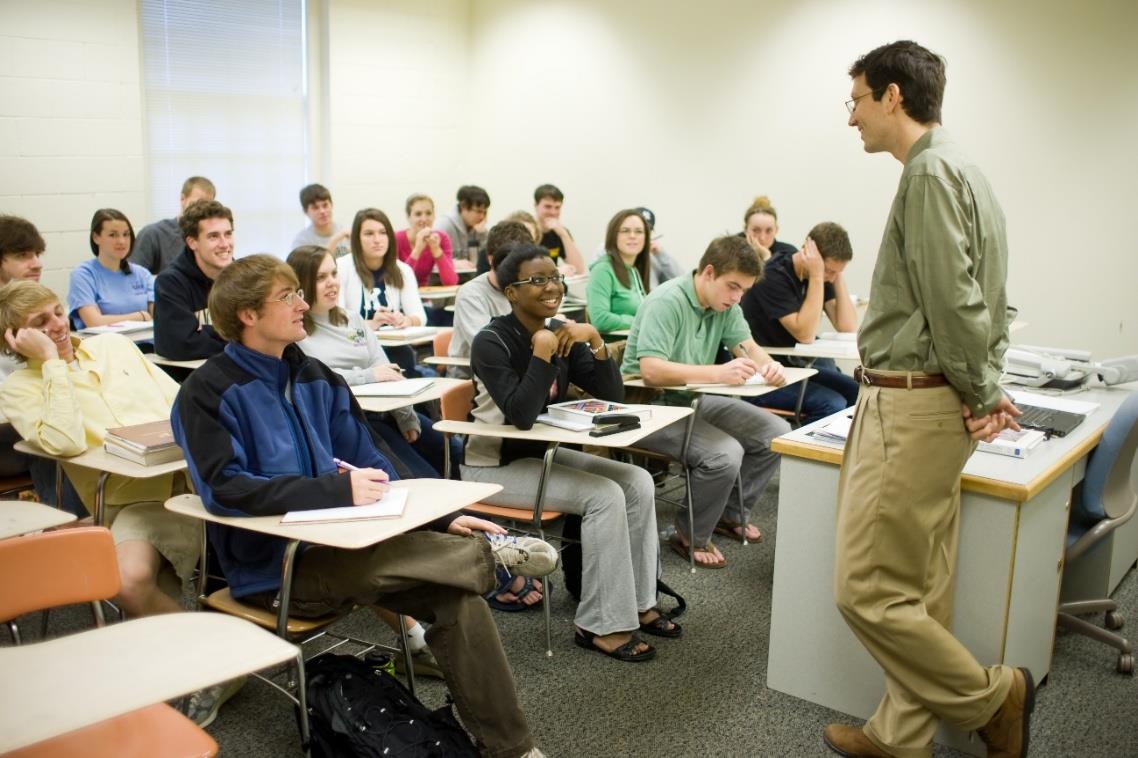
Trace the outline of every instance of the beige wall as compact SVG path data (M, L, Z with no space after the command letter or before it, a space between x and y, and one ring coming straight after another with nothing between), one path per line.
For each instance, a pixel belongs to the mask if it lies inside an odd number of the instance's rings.
M698 4L589 0L390 0L312 0L319 54L316 60L318 143L313 145L313 178L332 187L341 224L365 204L386 208L401 229L405 195L424 190L446 211L460 183L481 183L493 196L492 220L532 204L532 188L550 180L567 192L565 220L589 254L599 244L608 217L621 206L644 204L656 210L667 249L693 264L712 235L739 228L741 212L755 194L770 194L782 216L782 238L795 243L816 220L831 219L848 226L857 254L849 273L853 290L865 294L878 240L900 168L889 156L863 154L855 131L845 126L846 68L857 55L886 40L912 36L948 57L945 124L983 167L1006 208L1012 253L1009 293L1030 326L1016 337L1025 342L1087 346L1104 356L1138 351L1128 219L1135 195L1128 180L1138 173L1138 152L1129 144L1138 128L1138 54L1132 40L1138 5L1128 0L1101 0L1084 4L967 0L915 3L823 0L707 0ZM134 0L45 0L34 3L0 2L0 211L27 214L47 233L49 284L65 291L65 270L87 256L86 227L95 206L117 205L141 226L146 220L136 12Z
M47 242L44 283L65 296L69 269L91 255L86 235L93 211L101 206L117 207L137 222L146 212L137 16L135 0L102 0L14 2L0 1L0 212L26 216L36 224Z

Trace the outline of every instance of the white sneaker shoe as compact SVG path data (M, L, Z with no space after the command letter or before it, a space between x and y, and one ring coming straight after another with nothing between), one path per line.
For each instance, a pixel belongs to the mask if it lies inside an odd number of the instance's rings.
M519 758L546 758L545 754L538 748L534 747Z
M548 543L535 537L518 537L510 535L495 535L485 534L497 563L515 574L531 577L543 577L554 571L558 567L559 555L556 549Z
M189 719L203 729L208 726L215 720L222 705L239 691L246 684L247 676L242 676L232 680L194 692L189 698L185 714Z

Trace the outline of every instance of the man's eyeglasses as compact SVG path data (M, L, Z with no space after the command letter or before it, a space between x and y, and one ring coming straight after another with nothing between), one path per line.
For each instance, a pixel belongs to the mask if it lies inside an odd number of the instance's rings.
M302 289L291 291L282 296L282 297L270 300L270 302L280 302L291 308L296 306L297 302L304 302L304 293Z
M857 105L858 101L867 96L874 94L872 90L844 102L849 114L852 115Z
M558 273L549 276L541 275L533 276L527 279L515 281L512 286L528 284L538 287L542 287L551 282L555 284L562 284L565 278L563 275Z

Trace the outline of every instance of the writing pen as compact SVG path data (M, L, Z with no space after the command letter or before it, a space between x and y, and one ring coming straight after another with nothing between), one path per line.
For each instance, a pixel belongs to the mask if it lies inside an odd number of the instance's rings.
M338 458L333 457L333 463L339 468L349 471L356 471L361 469L349 463Z

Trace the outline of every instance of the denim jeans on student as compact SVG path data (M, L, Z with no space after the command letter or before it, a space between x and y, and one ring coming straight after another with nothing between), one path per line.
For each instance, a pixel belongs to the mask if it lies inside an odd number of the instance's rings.
M421 428L420 438L414 443L407 443L391 414L366 413L369 422L391 449L394 454L403 462L416 478L440 478L444 473L444 450L445 438L443 434L434 430L432 421L422 413L417 413ZM459 464L463 461L463 443L457 436L450 439L451 453L452 478L458 479Z
M819 372L809 379L803 399L801 413L803 423L808 423L825 417L856 404L858 392L858 384L853 378L841 372L831 359L820 359L812 366ZM796 383L770 393L754 398L751 402L761 407L772 408L791 411L795 410L802 385Z

